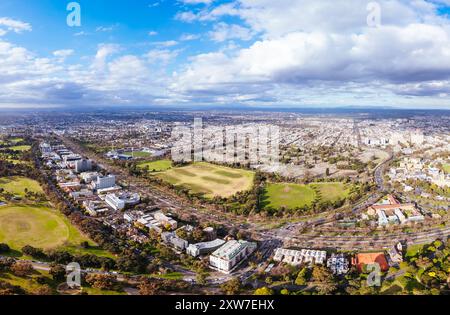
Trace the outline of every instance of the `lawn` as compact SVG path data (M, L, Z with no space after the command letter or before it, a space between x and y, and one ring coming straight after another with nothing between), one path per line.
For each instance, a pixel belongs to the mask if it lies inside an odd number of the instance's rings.
M342 199L348 197L350 190L344 183L338 182L328 182L324 183L316 183L309 185L317 191L319 191L322 198L322 200L334 202Z
M18 151L22 152L31 150L31 146L27 145L24 145L20 146L12 146L7 149L9 149L14 151Z
M129 156L134 156L136 158L147 158L152 156L152 153L141 151L137 151L131 152L133 151L128 151L123 153L123 154Z
M350 190L344 183L336 182L326 182L324 183L315 183L306 185L302 184L286 183L269 183L266 187L263 202L265 207L270 207L275 209L279 209L283 207L287 209L294 209L298 207L310 206L320 195L322 201L328 201L333 202L347 197Z
M7 243L13 250L20 251L23 246L28 245L35 247L46 249L61 249L66 250L74 254L80 253L81 254L88 253L100 256L113 257L110 253L98 248L96 244L91 241L73 226L62 214L43 205L9 205L0 207L0 243ZM84 241L88 241L90 247L86 249L80 247L80 243Z
M188 188L193 193L198 193L203 194L206 198L211 198L215 196L226 197L230 197L238 192L251 189L253 184L254 172L240 169L235 169L223 166L214 165L209 163L200 162L182 167L169 169L154 176L156 176L174 185Z
M165 171L171 168L172 168L172 161L170 160L164 159L166 160L160 160L148 162L143 162L138 164L138 167L142 169L149 168L147 169L151 172L158 172Z
M265 189L265 206L274 208L278 209L283 207L289 209L294 209L298 207L309 206L316 199L317 195L314 189L306 185L293 184L287 183L269 183Z
M25 189L28 189L28 191L38 193L44 193L40 185L37 181L28 178L22 177L2 177L0 180L0 188L3 188L7 192L23 197L25 196Z
M444 172L448 174L450 174L450 164L444 164L443 167Z

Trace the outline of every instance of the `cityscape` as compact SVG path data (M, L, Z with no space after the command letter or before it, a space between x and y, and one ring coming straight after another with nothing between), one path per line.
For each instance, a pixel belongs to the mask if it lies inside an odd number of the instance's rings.
M96 4L78 1L59 6L48 0L33 5L34 15L22 12L25 1L5 1L0 4L0 153L0 296L169 296L177 298L171 309L206 311L219 307L204 300L208 297L245 297L248 304L227 304L232 309L273 310L272 302L281 297L411 295L441 296L450 294L450 75L450 11L447 1L350 1L336 5L329 1L310 1L216 0L144 1L131 5L128 13L120 16L122 1L112 1L109 9L101 14ZM335 8L328 20L322 9ZM138 22L147 15L157 20L149 22ZM61 21L43 16L61 14ZM34 41L49 41L46 49ZM345 21L334 16L347 14Z

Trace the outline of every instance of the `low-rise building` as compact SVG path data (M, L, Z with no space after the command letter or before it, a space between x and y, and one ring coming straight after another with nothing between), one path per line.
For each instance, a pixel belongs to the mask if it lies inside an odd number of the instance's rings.
M175 232L163 232L161 235L161 239L162 239L164 243L171 245L177 249L180 250L185 250L188 246L189 245L187 241L183 239L178 237Z
M225 244L225 241L221 239L217 239L213 241L199 243L195 244L190 244L187 249L187 253L192 256L195 257L202 255L208 254L213 252Z
M307 249L296 250L279 248L275 250L274 260L278 262L283 262L293 266L298 266L304 264L324 264L326 257L326 251L315 250Z
M348 273L349 269L349 261L342 252L338 254L332 254L330 258L327 261L327 267L336 275L342 275Z
M115 210L122 210L129 206L132 206L137 204L140 202L140 198L139 194L135 193L125 192L120 192L122 193L114 194L108 194L105 199L105 202Z

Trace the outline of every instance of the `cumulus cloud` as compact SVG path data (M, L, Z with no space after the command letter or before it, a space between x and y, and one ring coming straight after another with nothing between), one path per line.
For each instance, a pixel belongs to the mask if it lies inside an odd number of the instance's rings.
M25 31L30 31L32 30L32 26L28 23L6 17L0 17L0 36L6 35L9 32L21 33Z
M450 23L447 17L438 14L438 9L449 0L426 1L422 0L377 0L381 7L381 25L372 28L367 25L367 1L353 0L339 2L328 0L231 0L227 2L199 1L187 1L175 18L188 23L199 23L205 30L203 36L214 41L201 46L187 42L201 38L199 34L180 33L173 39L145 43L153 48L139 53L118 44L109 43L99 44L95 53L82 59L83 64L69 64L79 58L67 58L76 52L69 49L56 50L47 58L43 58L23 47L0 39L0 104L36 104L41 106L51 104L70 105L147 104L224 104L343 105L369 105L448 106L450 75ZM0 36L10 32L18 33L31 30L31 24L0 17Z
M244 95L250 86L266 87L274 97L278 98L276 91L285 91L278 101L289 101L286 96L289 90L308 95L307 90L334 95L341 93L359 97L360 85L365 84L364 95L382 93L386 96L407 95L442 97L446 92L441 89L450 77L450 25L448 20L436 14L436 4L425 1L377 1L381 4L382 24L374 29L367 25L367 2L354 0L336 3L336 1L241 0L191 13L186 21L216 21L225 16L239 17L250 30L247 35L259 33L259 39L248 47L228 52L222 51L196 55L182 72L176 74L172 88L186 95L199 91L203 94L208 90L213 94L227 93L232 85ZM221 22L215 26L215 40L222 41L240 32L227 31L227 25Z

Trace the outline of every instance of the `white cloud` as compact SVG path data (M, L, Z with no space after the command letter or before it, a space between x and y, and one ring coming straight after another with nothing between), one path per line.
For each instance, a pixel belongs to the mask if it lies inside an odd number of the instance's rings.
M120 46L116 44L100 44L99 46L98 44L98 49L92 65L92 67L97 69L101 69L105 67L107 58L112 55L120 51Z
M114 30L118 27L117 23L116 25L106 26L100 26L96 28L96 32L110 32Z
M58 50L53 52L53 54L55 57L64 58L68 57L74 54L74 50L72 49L66 49L62 50Z
M179 40L182 41L190 41L198 39L201 37L199 34L185 34L181 35Z
M149 31L148 34L150 36L154 36L158 35L158 32L154 31Z
M247 31L230 30L230 26L220 21L209 35L218 42L233 38L249 38L256 33L260 34L259 39L247 48L207 53L193 57L184 70L175 74L172 88L176 91L210 101L221 99L236 100L236 95L255 95L248 92L255 88L265 91L262 95L262 99L274 99L284 103L295 100L295 92L305 94L311 99L310 91L317 91L325 101L327 96L345 94L342 99L361 98L361 84L365 84L364 97L384 93L387 99L394 99L396 95L414 95L442 96L444 92L435 86L442 86L450 76L450 24L448 20L436 14L436 5L422 0L410 1L394 0L378 1L382 9L382 25L378 28L368 28L366 2L355 0L336 3L336 1L242 0L195 12L183 12L190 17L187 22L200 21L215 21L225 16L241 17L243 23L251 28ZM432 80L434 85L422 84ZM413 85L421 82L420 89Z
M153 42L154 45L164 47L172 47L178 45L178 41L173 40L169 40L167 41Z
M155 50L150 50L145 56L150 64L159 64L166 65L169 63L178 56L179 52L178 50L173 51L166 49L153 49Z
M9 32L21 33L25 31L32 31L32 26L28 23L6 17L1 17L0 20L0 36L4 36L5 35Z
M247 41L253 38L253 34L252 30L235 24L228 24L221 22L214 25L213 31L209 32L209 35L212 40L217 42L221 42L232 39L237 39Z

